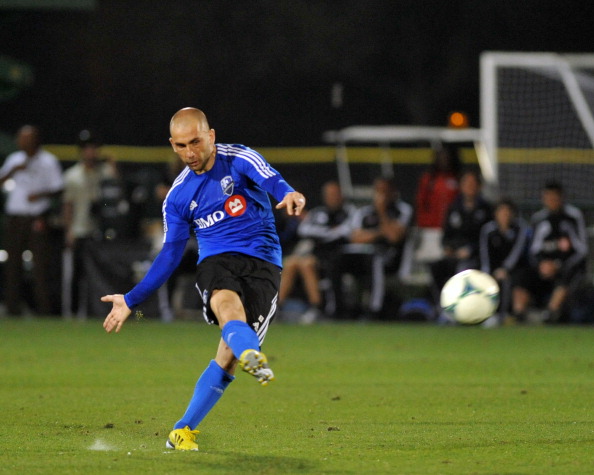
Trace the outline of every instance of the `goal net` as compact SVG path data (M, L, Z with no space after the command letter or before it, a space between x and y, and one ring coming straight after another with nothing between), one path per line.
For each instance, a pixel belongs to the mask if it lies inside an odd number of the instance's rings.
M564 186L568 199L578 204L592 204L594 197L593 189L594 185L594 54L566 55L547 53L496 53L490 52L481 54L481 122L487 154L495 169L500 194L511 197L521 205L535 204L539 201L540 191L544 183L549 180L557 180Z

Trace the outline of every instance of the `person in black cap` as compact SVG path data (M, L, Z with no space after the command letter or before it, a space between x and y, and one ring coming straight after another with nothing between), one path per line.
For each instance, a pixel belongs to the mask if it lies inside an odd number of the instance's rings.
M86 280L83 270L82 257L89 241L96 237L99 231L99 224L93 212L94 207L101 195L101 182L107 179L115 179L117 175L117 170L114 160L101 155L102 142L98 135L93 131L86 129L78 133L77 142L79 150L79 161L64 172L63 212L65 237L63 296L63 312L65 316L70 316L74 310L81 317L86 316L86 296L84 291Z

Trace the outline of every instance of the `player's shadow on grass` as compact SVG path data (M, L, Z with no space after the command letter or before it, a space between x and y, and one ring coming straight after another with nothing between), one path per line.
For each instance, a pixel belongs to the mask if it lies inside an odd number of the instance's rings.
M200 468L204 470L208 467L219 470L227 464L236 473L280 473L309 472L315 470L317 465L310 460L302 458L282 456L266 456L242 454L235 452L212 452L207 455L214 456L214 460L210 461L210 457L200 457ZM225 458L225 462L221 463L221 458Z

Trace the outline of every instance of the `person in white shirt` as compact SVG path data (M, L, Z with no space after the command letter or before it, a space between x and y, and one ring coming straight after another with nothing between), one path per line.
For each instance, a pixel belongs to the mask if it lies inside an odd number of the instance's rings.
M11 315L21 315L23 269L22 256L24 251L29 250L33 253L33 289L35 309L39 314L47 315L53 312L50 291L48 270L52 251L48 234L47 215L51 208L53 198L61 193L63 186L62 171L57 159L54 155L42 149L39 129L31 125L25 125L18 130L16 140L19 151L13 153L8 156L0 169L0 184L6 192L4 242L8 257L5 266L5 273L3 281L7 313Z

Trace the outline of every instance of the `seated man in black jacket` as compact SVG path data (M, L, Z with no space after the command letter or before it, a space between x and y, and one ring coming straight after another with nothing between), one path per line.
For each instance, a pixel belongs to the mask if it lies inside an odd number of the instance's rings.
M392 179L384 178L379 178L374 181L373 188L373 203L359 209L353 218L353 230L351 236L351 244L345 247L345 264L358 276L367 276L369 281L368 285L369 297L367 305L363 310L363 318L368 319L383 318L386 304L386 276L391 275L398 275L406 242L408 237L413 215L413 207L401 199L396 183Z
M284 259L279 296L279 304L282 305L291 294L299 276L302 281L309 308L300 318L301 323L311 324L323 314L335 314L335 302L331 308L326 309L320 285L321 274L325 274L330 279L335 273L334 268L336 261L340 256L341 246L347 242L351 232L350 221L355 211L355 207L344 200L339 184L333 180L323 184L322 191L323 204L314 208L307 212L297 229L297 234L300 239L292 252Z
M433 281L432 289L434 294L435 301L439 303L439 295L443 286L450 277L465 269L479 269L479 250L480 232L483 225L492 219L492 206L481 195L482 182L479 174L472 170L467 170L461 175L459 188L460 192L448 210L444 225L444 233L442 239L442 244L444 251L444 258L431 264L431 273Z

